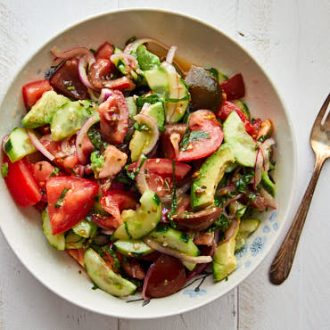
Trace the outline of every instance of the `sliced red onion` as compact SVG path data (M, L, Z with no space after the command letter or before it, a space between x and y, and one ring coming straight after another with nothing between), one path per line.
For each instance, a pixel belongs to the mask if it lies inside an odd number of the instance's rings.
M255 190L256 188L260 182L262 177L262 173L264 161L263 151L259 148L258 149L256 155L256 159L254 167L254 173L253 186Z
M226 230L225 235L225 240L221 242L226 242L230 240L234 235L238 226L239 226L239 221L236 219L234 219L231 224L229 228Z
M32 143L39 152L40 152L47 158L51 161L53 161L55 158L55 156L48 151L39 140L32 130L28 130L27 132L30 139Z
M170 49L169 48L168 46L157 40L149 38L144 38L142 39L138 39L131 43L126 46L124 50L124 53L129 54L132 52L135 52L138 47L146 43L155 44L160 47L166 50Z
M89 129L95 124L100 121L99 115L97 112L91 116L83 125L79 131L77 132L76 143L76 148L77 156L80 162L80 163L85 164L87 161L86 157L83 152L82 149L83 140L84 138L87 134Z
M226 210L227 206L228 206L233 202L237 200L243 196L242 194L239 194L234 197L226 201L224 205L223 206L223 211L222 211L225 217L227 217L229 219L233 219L235 216L235 214L229 215Z
M110 89L106 88L102 88L98 101L99 105L100 104L106 101L113 93L114 92Z
M269 138L262 143L259 148L262 150L263 154L264 162L263 161L263 166L265 171L268 172L269 168L269 162L270 152L270 148L275 144L275 140L273 138Z
M51 52L56 58L65 59L69 59L73 57L79 56L86 55L93 57L93 55L89 49L85 47L78 47L65 51L60 51L57 47L53 47L51 50Z
M154 262L153 264L151 264L145 276L143 285L142 294L141 292L142 297L144 300L148 300L150 298L146 296L146 291L148 286L149 280L153 270L154 265L155 266Z
M210 256L201 256L195 257L186 255L175 250L167 247L162 246L162 245L155 241L151 239L148 238L143 241L153 249L165 254L175 257L180 260L186 262L200 264L204 263L208 263L212 261L212 257Z
M93 63L95 63L95 59L94 56L82 56L79 60L78 69L79 77L81 81L88 89L92 89L94 88L90 82L88 78L88 73L87 75L88 70Z
M171 46L167 54L166 58L166 62L170 64L172 64L172 63L174 59L175 53L177 49L177 47L175 46Z
M260 195L264 198L264 202L266 206L271 208L276 209L276 202L273 196L267 192L264 188L261 188L260 191Z
M149 127L150 131L151 129L151 134L150 134L152 139L149 142L149 144L143 151L144 154L147 154L152 151L156 144L157 144L159 137L159 131L158 126L156 120L152 117L148 115L139 113L141 114L134 116L134 120L139 124L144 124Z
M181 197L183 195L189 190L191 186L191 182L187 182L180 187L176 189L176 194L177 198ZM166 195L162 197L160 197L161 202L165 204L168 203L170 203L172 200L172 195Z
M87 89L87 90L91 100L95 102L98 102L99 98L98 93L92 89L90 88Z
M136 69L138 66L138 62L136 58L132 55L124 53L118 53L110 56L110 60L114 63L118 61L118 60L122 60L126 65L127 66L133 69Z

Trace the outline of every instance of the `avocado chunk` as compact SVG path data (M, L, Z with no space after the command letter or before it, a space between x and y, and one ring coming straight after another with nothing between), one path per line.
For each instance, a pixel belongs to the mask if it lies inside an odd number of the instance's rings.
M151 105L141 112L153 117L156 120L159 130L162 131L164 130L165 120L165 114L163 104L162 102L157 102Z
M125 279L121 276L112 271L102 258L91 247L84 253L84 263L87 273L93 282L102 290L114 296L121 297L130 295L134 293L137 288L135 284Z
M167 247L189 256L197 256L201 253L198 248L194 243L192 238L188 234L169 227L160 227L149 234L148 237L153 240L165 247Z
M58 94L54 91L46 91L42 96L32 107L28 113L24 117L22 120L22 125L27 128L35 128L46 125L46 124L50 124L54 115L62 106L70 101L68 98L62 95Z
M50 222L50 219L47 210L44 210L41 215L42 217L42 229L45 236L49 244L53 247L58 250L63 251L65 250L65 238L63 233L54 235L53 233L52 235L52 230Z
M126 256L142 256L153 252L154 250L151 248L141 240L119 240L114 243L114 245L118 251L122 254Z
M141 206L136 210L124 210L121 215L124 223L118 227L116 231L114 232L113 237L118 240L139 239L146 235L150 232L156 227L159 222L161 218L161 206L159 198L157 194L150 190L146 190L140 199Z
M224 135L224 139L227 145L229 145L234 155L237 162L242 165L248 167L254 167L256 159L256 143L250 135L246 131L243 122L234 110L226 119L223 125Z
M147 48L143 45L141 45L137 48L136 53L136 57L139 65L142 70L150 70L156 68L154 67L159 67L160 63L160 60L158 56L154 54L147 50Z
M224 279L236 269L237 265L237 261L235 255L235 249L236 241L235 239L238 232L238 226L237 226L233 235L228 241L220 242L216 249L213 259L213 276L215 281L220 281Z
M89 101L86 100L82 101L76 101L67 103L58 110L54 115L51 124L51 133L53 141L59 141L71 136L75 134L82 126L85 122L95 111L95 106Z
M260 220L255 218L247 218L241 220L236 238L236 241L235 252L241 250L244 246L246 243L247 238L257 229L260 223Z
M214 204L214 197L215 191L224 174L227 167L231 166L235 159L230 147L226 144L223 144L217 151L205 160L198 172L197 178L193 180L191 191L191 205L195 211L196 210L204 208L210 205Z
M206 109L216 111L219 107L222 101L222 95L217 81L211 73L203 68L199 67L193 65L186 76L185 81L189 88L189 91L191 95L191 101L193 110Z
M10 134L9 135L7 140L4 144L4 150L5 152L8 156L11 162L14 162L19 160L26 156L27 155L36 152L36 149L32 143L27 132L25 128L14 128Z

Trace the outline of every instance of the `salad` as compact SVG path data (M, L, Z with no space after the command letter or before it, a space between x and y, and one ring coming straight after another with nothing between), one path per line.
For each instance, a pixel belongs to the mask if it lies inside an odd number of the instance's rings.
M2 175L16 204L21 207L35 206L41 213L43 235L53 248L67 253L80 264L96 287L118 297L128 296L139 290L144 300L171 295L181 289L189 281L207 270L212 270L214 281L225 280L237 267L235 253L244 247L247 239L259 226L259 214L275 207L275 184L271 175L275 165L273 158L273 126L271 120L252 117L244 100L245 88L241 73L228 77L216 69L184 64L175 56L176 46L169 47L154 39L132 39L128 40L123 50L106 41L96 50L80 47L64 51L54 48L50 50L55 60L42 80L29 82L21 88L26 111L19 127L14 128L3 140Z

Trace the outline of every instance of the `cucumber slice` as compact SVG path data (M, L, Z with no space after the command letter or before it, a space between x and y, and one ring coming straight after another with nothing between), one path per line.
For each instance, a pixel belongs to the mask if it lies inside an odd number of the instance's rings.
M22 120L22 125L27 128L36 128L51 123L52 119L54 115L62 106L71 100L62 95L58 94L54 91L46 91L42 96L32 107L28 113L24 117Z
M135 284L125 279L111 270L104 261L93 249L89 248L85 253L84 258L84 263L87 273L93 282L102 290L114 296L121 297L130 295L134 293L137 288Z
M210 205L214 204L214 197L215 191L225 172L225 171L235 160L234 156L230 148L227 144L223 144L220 148L203 163L198 173L197 178L193 181L191 191L191 205L194 210L204 208Z
M72 228L73 232L81 237L85 238L89 238L94 236L97 230L97 225L91 221L83 220Z
M42 226L43 232L48 241L49 244L53 247L58 250L63 251L65 250L65 238L63 233L54 235L53 233L52 235L52 230L50 222L50 219L47 210L42 211Z
M151 90L160 95L161 96L167 95L169 91L169 82L167 74L167 72L162 66L158 67L158 68L146 71L144 73L145 78Z
M84 247L85 238L82 237L76 234L72 231L69 231L65 237L65 248L68 249L79 249L83 247Z
M247 218L242 220L241 220L236 238L236 242L235 251L236 252L242 249L246 243L247 238L257 229L260 223L260 220L255 218Z
M163 104L162 102L157 102L153 104L152 104L144 110L143 111L142 113L144 113L152 117L156 120L159 130L162 131L164 130L165 120L165 113L164 109Z
M198 248L194 243L191 237L187 234L169 227L163 228L161 228L152 232L149 237L162 245L178 251L184 254L191 256L197 256L201 253Z
M126 102L128 107L129 115L130 118L133 118L137 113L137 107L133 97L131 96L126 98Z
M232 102L235 104L236 104L245 115L247 118L248 119L250 120L250 113L249 109L247 105L244 101L240 100L236 100Z
M148 254L153 252L154 250L152 249L146 244L142 241L136 240L119 240L114 243L114 244L118 251L122 254L126 256L140 256Z
M25 128L16 128L14 129L13 129L4 145L4 150L5 152L8 156L11 162L13 162L17 161L21 159L27 155L33 153L37 151L30 139Z
M228 241L222 242L217 246L213 259L213 276L215 281L220 281L224 279L236 269L237 265L237 260L235 254L236 238L238 231L238 225L232 237Z
M127 210L123 211L121 215L124 221L124 223L119 227L117 229L113 235L115 239L125 240L132 239L138 239L146 235L150 232L156 227L159 222L161 218L161 206L159 198L157 194L150 190L146 190L140 199L141 206L135 211L133 210Z
M229 145L238 163L244 166L249 167L254 167L256 158L256 144L252 137L246 132L243 122L234 110L226 119L223 125L224 134L224 138L225 142Z

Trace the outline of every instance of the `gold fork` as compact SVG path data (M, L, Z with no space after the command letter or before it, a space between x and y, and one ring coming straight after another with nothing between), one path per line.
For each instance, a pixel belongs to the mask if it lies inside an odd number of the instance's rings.
M318 179L323 165L326 159L330 157L330 114L325 118L330 100L330 94L329 94L322 106L313 125L310 137L311 146L315 154L315 165L311 179L295 216L292 224L285 238L272 263L269 276L272 283L278 285L284 282L288 276L290 272L300 237L311 202L316 185Z

